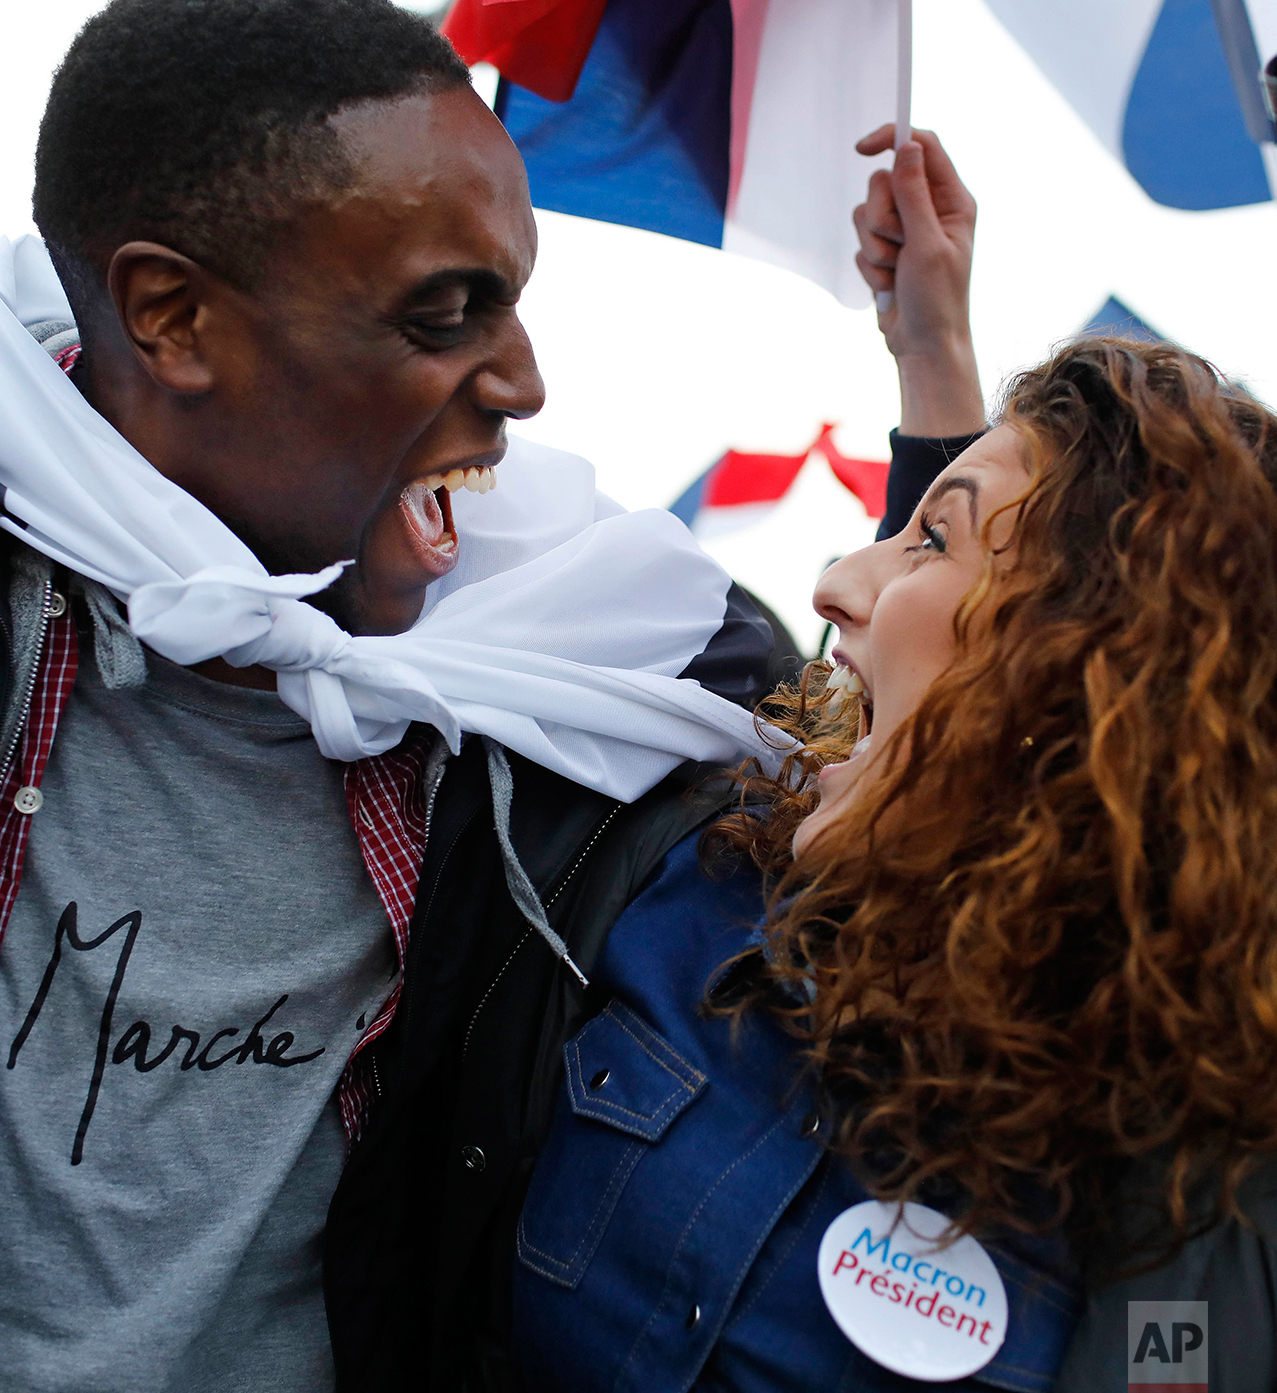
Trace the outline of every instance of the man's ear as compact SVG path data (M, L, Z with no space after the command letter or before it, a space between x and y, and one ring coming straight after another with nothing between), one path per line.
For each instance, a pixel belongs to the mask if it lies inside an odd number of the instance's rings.
M174 250L155 243L134 240L117 248L107 270L107 289L115 306L121 329L137 357L157 384L173 392L199 395L213 389L214 375L201 343L213 278L199 265Z

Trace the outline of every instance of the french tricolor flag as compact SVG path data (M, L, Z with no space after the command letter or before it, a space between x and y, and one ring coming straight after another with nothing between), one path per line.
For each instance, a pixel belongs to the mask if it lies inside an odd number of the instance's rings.
M873 168L889 164L889 154L869 161L854 152L854 140L892 119L907 127L911 0L457 0L443 27L467 62L490 61L503 74L496 107L527 162L534 205L538 207L630 225L743 253L791 269L826 287L848 306L868 304L868 293L854 266L855 242L850 220ZM1170 207L1197 211L1267 201L1277 186L1277 131L1264 103L1260 67L1277 53L1277 0L985 0L993 12L1149 196Z
M1273 121L1264 102L1261 68L1277 51L1277 0L1069 0L1068 5L1039 0L985 0L992 11L1109 150L1155 202L1182 210L1208 210L1268 201L1277 183L1277 149Z
M669 508L702 542L759 522L781 502L812 455L822 459L837 479L861 501L869 518L880 518L885 511L888 462L847 457L839 452L833 440L834 425L826 423L809 448L795 455L752 454L730 449L709 467Z
M788 268L826 287L846 305L866 305L870 295L853 262L857 246L851 220L873 169L890 165L890 155L867 159L854 152L855 140L897 116L901 14L908 15L908 0L458 0L442 27L467 62L489 61L503 73L495 108L525 158L534 206L629 225L746 254Z

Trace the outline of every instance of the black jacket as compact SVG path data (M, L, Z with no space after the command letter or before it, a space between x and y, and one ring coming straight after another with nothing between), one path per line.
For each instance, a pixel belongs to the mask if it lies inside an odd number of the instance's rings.
M516 909L506 889L483 750L473 739L449 765L439 789L412 927L404 993L394 1024L374 1048L381 1095L364 1136L353 1150L330 1209L325 1264L329 1318L341 1389L498 1390L518 1387L506 1353L514 1228L531 1167L549 1124L560 1080L562 1043L603 1001L583 989ZM718 810L723 795L699 788L705 770L685 767L633 805L620 805L519 758L510 757L515 785L511 830L513 845L573 958L589 977L612 923L675 843Z
M507 890L482 742L472 738L447 765L434 800L399 1008L389 1031L372 1048L379 1094L332 1202L326 1236L325 1283L330 1329L342 1393L365 1389L502 1390L518 1387L507 1356L509 1293L514 1227L535 1156L548 1126L561 1075L561 1046L584 1018L599 1007L529 925ZM554 926L587 978L615 919L661 862L664 852L721 808L727 785L705 790L710 770L686 765L632 805L618 803L512 754L511 841ZM765 694L773 633L734 586L724 626L684 675L750 707Z

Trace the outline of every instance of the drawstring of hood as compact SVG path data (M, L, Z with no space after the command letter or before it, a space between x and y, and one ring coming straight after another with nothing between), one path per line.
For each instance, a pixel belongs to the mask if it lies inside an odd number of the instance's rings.
M494 824L502 855L506 883L513 901L528 923L541 937L555 955L575 976L583 988L589 988L589 981L570 956L566 943L551 926L536 890L516 854L511 841L510 826L513 789L513 776L504 750L499 743L487 736L483 736L493 801Z

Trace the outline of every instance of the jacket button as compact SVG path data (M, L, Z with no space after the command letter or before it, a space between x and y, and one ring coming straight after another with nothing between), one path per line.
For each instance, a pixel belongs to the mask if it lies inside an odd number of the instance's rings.
M701 1309L699 1304L693 1304L687 1315L685 1322L685 1327L689 1332L698 1324L701 1318Z
M610 1077L610 1069L604 1068L594 1074L590 1081L590 1088L595 1091L605 1085Z
M482 1172L486 1165L486 1158L483 1152L478 1146L468 1145L461 1149L461 1160L466 1169L476 1174Z
M38 788L31 786L26 786L19 789L14 796L14 806L19 813L26 815L34 814L41 808L44 800L43 795Z
M819 1113L813 1112L806 1115L801 1123L800 1134L803 1138L809 1138L816 1135L820 1131L821 1119Z
M47 614L51 618L58 618L65 614L67 609L67 602L64 596L54 590L50 594Z

